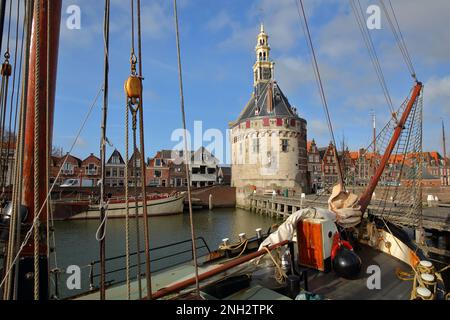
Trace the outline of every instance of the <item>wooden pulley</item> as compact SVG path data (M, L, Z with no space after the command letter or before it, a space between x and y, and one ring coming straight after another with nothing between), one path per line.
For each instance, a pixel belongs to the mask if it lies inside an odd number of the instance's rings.
M141 81L139 77L135 75L130 75L128 79L126 81L124 86L125 92L126 93L128 98L135 99L140 98L142 92Z
M8 63L7 61L2 64L1 73L2 76L10 76L12 72L12 68L10 63L9 65L9 61Z

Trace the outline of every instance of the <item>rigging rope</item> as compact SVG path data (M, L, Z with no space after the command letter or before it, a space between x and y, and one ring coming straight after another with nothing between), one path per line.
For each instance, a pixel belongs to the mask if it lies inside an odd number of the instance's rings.
M109 39L110 17L110 0L105 0L103 32L104 46L104 71L103 88L104 88L102 113L101 132L100 150L101 166L100 198L99 206L100 212L100 222L99 229L102 234L102 236L96 239L99 240L100 254L100 258L101 262L100 267L100 299L103 300L106 298L105 280L106 268L106 245L105 241L106 233L106 226L107 216L105 200L106 158L106 147L107 139L106 135L107 125L108 100L109 86Z
M41 113L40 96L40 83L41 79L40 62L40 57L41 27L40 23L41 13L41 2L38 0L35 3L34 13L35 25L35 37L36 41L35 52L35 61L34 106L35 111L34 120L34 157L33 161L34 165L34 206L33 211L34 215L39 209L39 197L40 175L40 165L39 152L40 148L39 139L41 133L40 122ZM36 219L35 223L33 240L34 254L34 299L39 301L39 279L40 275L39 260L40 230L40 220Z
M130 243L129 220L129 194L128 181L129 161L128 163L129 155L129 115L128 100L125 106L125 168L124 172L125 200L126 211L125 220L125 238L126 274L127 296L128 300L132 299L131 298L131 291L130 268ZM139 273L138 271L138 285L139 283ZM139 285L139 292L141 292L141 289ZM139 254L139 252L136 253Z
M185 108L184 103L183 80L182 74L181 53L180 47L179 26L177 7L177 1L175 0L173 1L174 9L174 17L176 36L177 55L178 61L179 90L180 92L180 105L182 117L184 148L185 168L187 183L188 200L189 208L189 217L191 234L192 248L195 272L195 276L196 284L195 286L197 295L200 296L199 279L198 266L196 244L196 240L194 225L192 208L191 189L191 184L189 172L190 152L188 153L186 121Z
M150 249L150 238L148 220L148 215L146 201L147 201L146 192L146 181L145 158L144 128L143 113L143 92L142 90L143 86L142 82L143 78L142 53L141 17L141 4L140 0L137 0L138 38L138 54L139 76L140 87L141 87L139 98L139 106L138 110L139 114L139 124L140 146L140 159L141 181L143 204L143 208L144 230L145 245L146 273L146 280L147 298L152 300L151 270Z
M386 82L380 63L377 52L374 45L371 35L366 26L364 18L364 13L361 5L360 0L349 0L354 13L355 18L363 38L364 42L369 53L370 58L374 68L382 90L387 103L389 108L392 115L395 115L395 111L389 91Z
M135 219L136 235L136 239L137 253L136 251L137 259L137 272L138 286L140 291L139 298L142 298L141 277L141 259L140 228L138 206L138 197L139 199L138 190L138 172L137 159L138 155L137 148L137 136L136 132L137 128L137 109L134 109L130 103L128 106L132 114L132 120L133 142L133 152L132 156L133 158L132 167L133 165L132 173L134 180L134 190L135 214L134 212ZM146 205L146 199L142 199L142 206Z
M383 0L379 0L395 38L404 60L413 79L417 81L416 74L412 61L411 57L408 50L402 33L396 16L395 11L392 5L391 0L388 0L391 12L390 13ZM392 13L392 18L391 16Z
M4 196L5 188L5 180L4 182L5 172L9 169L8 161L10 150L9 142L6 151L6 162L4 159L4 150L5 150L3 141L5 133L5 129L4 120L2 120L1 135L0 155L1 159L1 167L2 173L1 178L2 192L2 196ZM7 102L8 90L5 91L4 83L10 75L11 69L7 59L6 60L2 67L2 80L0 97L2 104L1 117L6 119L7 107ZM16 235L15 230L16 217L13 213L10 218L10 224L7 247L7 253L5 266L8 267L11 262L11 258L13 254L14 246L14 240ZM11 276L9 276L7 284L4 291L4 298L5 300L10 298L11 280ZM7 39L8 43L7 47L9 48L9 44L11 16L11 2L10 7ZM8 48L4 58L9 57ZM11 133L8 129L9 139L11 138ZM11 119L12 107L9 114ZM16 67L16 59L14 59L14 64ZM15 67L14 69L14 81L15 79ZM10 100L13 101L13 94ZM4 211L4 208L0 209Z
M45 200L39 210L35 216L30 228L24 238L24 239L20 245L14 258L12 261L11 266L6 269L1 282L0 283L0 289L4 286L7 278L11 273L12 269L12 265L16 263L21 253L30 239L33 234L37 224L37 222L50 197L51 193L56 185L56 183L60 177L63 171L64 166L68 158L67 154L59 170L54 182L53 182L49 191L46 196ZM103 91L103 86L101 86L93 102L89 108L77 133L74 140L71 145L69 149L68 154L72 153L73 150L88 120L96 104L101 92ZM22 132L24 125L22 122Z
M9 165L11 144L15 133L11 130L12 128L12 116L14 108L14 98L16 93L15 88L17 69L18 42L19 38L19 33L20 11L20 1L17 1L16 22L16 27L15 34L16 38L15 40L14 61L13 76L12 89L10 101L10 107L8 127L8 141L6 149L6 158L4 168L3 166L1 181L2 186L6 186L6 184L8 177L8 170L10 173L9 177L11 176L12 170ZM11 185L11 177L8 181L9 185ZM20 79L16 82L20 83ZM23 33L22 35L22 41L23 39ZM19 69L19 75L20 73L20 67ZM21 60L19 63L21 64Z
M312 65L316 81L324 110L327 122L328 129L334 146L334 153L338 171L339 182L344 188L344 182L341 165L338 156L337 147L334 133L330 115L328 105L320 72L315 51L311 36L305 11L304 9L303 0L296 0L297 11L302 28L306 38L310 50L311 60Z

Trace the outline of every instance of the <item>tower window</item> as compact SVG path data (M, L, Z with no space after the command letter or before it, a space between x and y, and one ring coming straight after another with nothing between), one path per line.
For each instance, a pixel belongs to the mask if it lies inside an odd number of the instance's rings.
M262 58L262 53L260 51L259 55L259 59L261 62Z
M263 55L263 60L266 61L266 52L264 52Z
M253 153L259 153L259 140L258 138L254 138L253 141Z
M288 148L289 144L288 143L288 139L281 139L281 146L282 152L288 152Z

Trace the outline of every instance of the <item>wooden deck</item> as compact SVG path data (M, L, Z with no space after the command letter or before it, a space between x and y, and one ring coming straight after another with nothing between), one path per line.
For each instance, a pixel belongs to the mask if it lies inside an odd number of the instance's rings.
M367 246L362 246L362 250L356 251L363 263L361 273L358 279L352 280L347 280L337 276L334 272L324 273L320 273L316 272L309 276L309 290L319 294L329 299L348 300L409 300L412 288L412 281L403 281L397 278L395 271L398 268L403 271L410 271L409 266L397 259L384 253L379 252ZM369 265L376 265L380 267L381 275L380 289L369 290L367 286L367 280L370 274L366 273Z
M404 271L409 271L408 266L395 258L362 244L361 250L357 251L362 260L363 266L359 278L352 280L347 280L340 277L335 272L324 273L308 269L308 291L318 294L324 299L341 300L406 300L410 298L412 282L398 279L395 272L397 268ZM273 278L274 270L272 266L255 270L253 266L248 270L244 263L240 272L236 270L227 272L210 279L213 282L232 274L252 274L252 280L249 287L238 291L225 298L225 300L290 300L290 298L280 293L280 286ZM157 273L152 276L152 286L153 292L169 285L194 276L194 266L190 263L186 263ZM371 275L366 273L367 267L371 265L376 265L380 267L381 273L381 288L372 290L367 289L367 278ZM107 300L127 300L127 289L125 283L107 288L106 295ZM99 292L95 292L76 298L76 300L99 300ZM131 300L139 299L137 282L133 281L131 285ZM208 266L200 266L198 273L202 274L218 265L210 265ZM145 296L145 279L142 279L142 296ZM205 299L215 299L217 298L204 294Z

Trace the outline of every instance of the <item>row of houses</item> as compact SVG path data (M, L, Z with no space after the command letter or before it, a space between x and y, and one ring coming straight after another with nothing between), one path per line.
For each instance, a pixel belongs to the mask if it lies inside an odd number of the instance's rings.
M327 147L318 147L315 141L313 140L307 142L308 166L308 179L312 192L331 186L338 182L338 168L335 154L337 150L340 165L343 175L347 180L347 182L355 185L367 185L380 161L382 156L361 148L357 151L344 150L338 151L331 142ZM388 162L388 170L385 170L380 182L382 184L396 183L400 174L403 180L407 180L412 176L411 169L419 160L422 162L422 184L432 186L446 186L450 185L450 159L442 156L435 151L420 154L392 155Z
M187 186L186 169L185 159L183 151L169 150L161 150L156 153L154 157L147 159L145 164L146 184L155 187L180 187ZM77 179L81 181L88 179L95 185L101 180L101 161L98 157L91 153L88 157L83 160L73 155L69 154L60 157L52 156L51 167L50 182L52 183L56 180L56 184L61 184L69 179ZM201 187L219 184L229 184L231 179L231 168L226 166L219 166L219 160L205 148L201 147L196 152L190 152L189 162L187 167L190 175L191 185L195 187ZM111 187L123 187L125 184L125 169L127 164L122 155L116 148L107 160L105 167L105 185ZM140 152L136 149L132 154L128 161L128 186L141 185L141 157ZM61 168L61 173L58 178L58 173Z

